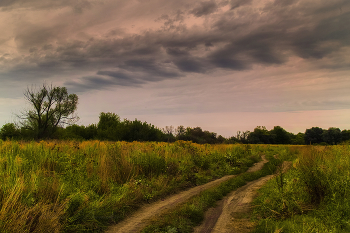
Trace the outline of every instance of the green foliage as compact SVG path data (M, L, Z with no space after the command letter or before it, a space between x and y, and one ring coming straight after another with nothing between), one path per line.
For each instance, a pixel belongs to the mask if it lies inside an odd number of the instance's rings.
M291 138L291 144L296 145L304 145L305 143L304 137L305 137L304 133L300 133L300 132L296 135L292 135Z
M270 160L260 171L249 173L245 173L222 183L217 187L206 190L195 196L185 203L181 205L174 210L165 214L153 221L153 223L142 230L143 233L164 232L176 232L187 233L193 232L193 228L201 223L204 217L204 214L206 210L215 205L215 203L230 192L244 185L249 181L252 181L264 176L271 174L276 170L277 166L281 164L281 160L276 159L272 156L268 156ZM271 151L275 151L275 149L271 149Z
M255 128L254 131L249 134L247 139L249 143L254 144L270 144L272 139L270 135L268 130L263 126L259 126Z
M255 232L273 232L279 230L282 232L350 232L350 203L349 197L350 187L350 180L349 176L350 164L350 149L348 145L331 147L311 146L300 148L301 152L297 159L293 163L293 168L283 176L283 186L280 185L282 177L278 177L274 180L269 181L260 191L260 195L255 201L255 215L261 219Z
M0 137L2 140L11 139L19 139L21 135L20 134L20 129L13 123L8 123L4 125L3 125L1 129L0 130Z
M306 145L315 144L323 142L323 135L322 137L324 130L322 128L316 127L312 127L311 129L307 129L305 132L305 143Z
M281 127L280 126L276 126L269 132L272 137L272 143L275 144L291 144L291 137L290 133L289 133Z
M79 118L73 115L77 108L78 100L78 96L75 94L68 94L66 87L58 87L48 86L44 84L40 90L27 89L24 94L26 99L32 107L32 109L24 113L20 117L22 125L28 130L33 131L37 139L46 138L50 138L56 130L58 126L62 126L73 122Z
M330 145L335 145L340 143L342 139L341 130L338 128L337 128L332 127L327 130L324 131L322 135L323 139L323 141Z
M32 228L32 232L37 229L61 229L61 232L102 232L108 225L121 220L136 209L143 203L151 202L183 189L200 184L225 175L243 171L256 160L261 150L260 146L250 147L238 145L200 145L189 142L179 141L173 144L165 143L134 143L121 142L113 143L97 141L82 142L74 141L46 141L26 143L0 140L0 221L12 219L11 228L8 224L0 225L1 232L23 232L30 232L16 227L22 225L24 229ZM225 159L225 155L236 153L234 158L241 163L229 164ZM41 222L41 212L49 215L52 222ZM25 222L29 219L39 219L40 226L29 223ZM193 209L191 217L196 218L196 209Z
M211 132L207 131L203 131L201 127L195 127L193 128L189 127L185 129L183 126L179 126L176 131L177 131L176 139L178 140L191 141L195 143L204 144L208 144L223 143L227 140L220 135L219 138L216 133Z
M58 138L63 139L70 139L87 140L91 140L96 139L98 133L96 125L92 124L86 127L84 126L80 126L75 124L70 126L69 126L64 129L60 128L61 132L59 132L60 136L59 134Z
M97 136L99 139L106 140L115 140L113 141L121 140L120 125L120 118L117 114L108 112L108 113L101 112L99 117L99 121L97 125Z
M350 130L343 130L341 133L341 138L342 136L341 141L346 142L344 141L349 141L350 139Z

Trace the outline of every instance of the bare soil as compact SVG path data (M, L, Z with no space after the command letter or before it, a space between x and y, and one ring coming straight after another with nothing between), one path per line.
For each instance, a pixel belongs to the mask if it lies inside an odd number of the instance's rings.
M173 209L180 204L186 202L190 198L194 196L207 189L218 186L221 183L225 181L234 177L234 175L229 175L200 186L195 187L172 196L160 201L146 205L141 208L131 216L123 221L117 224L110 227L105 233L119 233L140 232L143 228L147 226L152 218L159 216L168 211ZM264 156L262 162L257 163L246 172L251 172L255 171L260 170L267 161ZM218 212L221 213L221 211Z
M261 188L267 181L276 175L269 175L254 181L252 181L232 192L223 199L217 203L217 206L208 210L205 215L205 219L201 225L195 229L194 233L232 233L236 232L243 233L250 232L254 229L256 224L250 218L252 210L252 206L251 203L257 194L257 190ZM286 172L291 166L293 162L287 162L285 161L282 166L282 172Z

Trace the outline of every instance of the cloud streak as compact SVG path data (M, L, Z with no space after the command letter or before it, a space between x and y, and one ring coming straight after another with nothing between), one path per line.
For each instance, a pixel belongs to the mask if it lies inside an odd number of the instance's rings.
M350 2L346 0L337 0L331 3L325 0L284 0L266 1L258 0L244 1L240 0L224 1L178 1L150 0L147 4L136 0L130 1L94 1L90 0L72 1L53 1L40 0L24 1L1 1L0 8L15 26L11 29L4 23L0 23L0 28L4 28L7 33L0 47L0 77L3 83L16 81L30 83L59 78L63 84L74 90L85 92L92 90L102 90L118 86L129 87L141 87L146 84L167 80L179 79L188 80L194 75L213 76L217 73L239 72L253 70L256 66L266 68L286 65L290 60L299 59L308 64L310 69L323 70L349 70L350 60L345 51L350 51L350 31L346 22L350 22ZM120 15L130 15L129 18L118 18Z

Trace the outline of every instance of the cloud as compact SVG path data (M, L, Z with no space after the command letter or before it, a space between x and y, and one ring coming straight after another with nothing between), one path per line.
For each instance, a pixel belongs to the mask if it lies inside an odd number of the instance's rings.
M134 78L120 72L104 71L99 71L96 76L86 76L81 78L78 80L65 81L64 85L71 89L74 92L84 92L92 89L99 90L106 89L115 86L132 86L136 87L145 82Z
M200 2L197 7L196 7L189 12L191 13L197 17L202 17L200 16L208 15L215 12L217 10L218 6L216 2L214 1L207 1L203 2Z
M159 14L152 13L131 19L137 22L153 17L154 25L132 32L113 21L113 15L122 12L113 1L105 1L95 7L89 7L97 1L67 1L56 1L50 5L50 1L16 1L1 1L0 6L2 10L11 10L28 8L28 15L35 15L33 8L40 9L48 16L49 8L53 13L65 6L72 8L80 4L82 9L90 9L85 15L74 12L61 11L47 21L40 20L34 17L27 21L18 17L13 32L13 43L17 46L5 55L0 54L0 74L11 78L21 75L18 79L28 81L56 76L81 75L79 81L67 82L70 86L77 85L86 90L104 88L113 85L134 86L144 83L189 76L195 73L204 75L222 70L240 71L252 69L255 65L266 66L276 66L285 64L290 58L297 57L311 63L316 63L318 67L330 69L346 68L348 62L339 63L336 58L341 52L350 47L350 32L346 23L350 20L350 2L346 0L337 0L333 5L324 0L310 1L285 0L281 1L198 1L184 5L184 2L162 2L167 6L172 6L169 10L153 10ZM151 12L156 4L161 5L161 1L152 0L148 5L142 2L143 11L136 9L137 12ZM136 3L123 2L122 9L127 12L138 6ZM99 14L109 9L109 16Z
M32 10L47 9L59 9L64 7L68 7L72 8L75 13L82 13L83 10L87 8L91 8L93 4L99 3L95 0L77 0L73 1L67 0L57 0L53 1L47 0L2 0L0 3L0 10L5 11L12 11L18 9L28 9Z
M231 0L231 10L235 9L241 6L248 5L252 3L252 0Z
M24 29L19 30L17 34L14 39L19 50L25 50L30 52L34 52L38 49L37 46L39 47L42 46L42 49L45 50L49 49L50 47L49 43L54 40L56 40L62 36L64 36L59 34L64 31L64 27L63 25L59 25L48 27L30 25L26 24Z

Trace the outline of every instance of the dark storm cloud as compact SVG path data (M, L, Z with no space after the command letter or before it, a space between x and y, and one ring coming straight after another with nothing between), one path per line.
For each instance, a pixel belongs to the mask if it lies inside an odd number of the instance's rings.
M186 72L203 73L204 73L206 69L203 65L204 65L204 62L203 62L198 59L199 60L193 59L189 59L183 58L185 59L179 59L174 61L174 63L181 71Z
M285 7L296 3L300 0L275 0L273 4L273 5L278 6Z
M203 64L207 63L205 60L191 56L189 52L184 49L174 48L167 48L166 51L168 55L172 56L172 60L175 65L176 65L178 69L184 72L188 72L203 73L205 72L206 68Z
M63 84L73 91L78 92L83 92L88 91L92 89L96 89L99 90L109 88L113 86L139 86L139 85L144 83L144 82L136 79L128 75L121 72L105 71L99 71L96 76L91 76L83 77L79 80L83 82L75 81L68 81Z
M0 10L5 11L11 11L18 8L25 9L58 9L64 7L70 7L77 13L82 13L83 10L87 8L91 8L91 7L95 1L83 0L73 0L75 1L67 0L57 0L53 1L49 0L1 0L0 3Z
M350 42L350 33L349 26L344 22L350 22L350 12L347 12L338 16L325 19L321 20L314 28L310 29L306 29L301 30L298 34L294 36L294 41L292 42L296 52L300 57L305 58L316 58L320 59L329 54L340 49L341 47L345 46L349 46Z
M170 48L172 47L166 49L167 54L171 55L172 56L178 57L179 56L188 56L189 54L189 52L185 50L182 50L178 48Z
M155 80L159 80L159 78L164 79L169 78L173 78L181 76L181 75L178 71L170 69L166 69L169 62L165 61L158 61L154 59L149 57L147 58L140 59L137 57L142 57L142 53L138 56L134 56L135 58L124 61L123 64L119 65L120 68L131 71L137 72L141 72L145 74L147 74L146 79L150 81Z
M232 10L241 6L247 5L251 4L252 0L232 0L231 3L231 10Z
M184 77L189 73L206 73L221 69L240 71L250 69L256 64L267 66L284 64L291 56L297 56L310 61L317 61L334 56L345 48L350 48L350 30L346 22L350 22L350 0L338 0L331 4L324 0L318 1L279 0L267 3L262 0L257 8L251 1L235 0L231 1L203 1L180 7L171 11L160 14L156 17L156 23L163 23L160 27L127 34L125 28L108 28L107 32L76 38L70 35L80 35L82 31L73 31L77 28L64 20L48 25L25 24L25 28L16 31L14 39L18 49L25 54L13 59L12 66L6 73L13 78L17 74L22 74L30 80L36 75L40 77L51 74L62 75L82 73L82 79L66 83L72 86L77 85L83 90L104 88L113 85L130 86L173 78ZM27 0L1 2L0 7L27 6ZM336 68L335 60L328 59L327 63L315 62L320 68ZM193 27L187 25L189 18L203 19L206 24ZM58 5L73 7L73 1L57 1ZM44 7L47 1L33 1L33 6ZM228 11L220 12L221 6L230 6ZM88 6L91 1L77 1L81 4ZM0 54L0 62L8 59ZM341 67L346 67L347 62L343 62Z
M178 10L174 15L170 16L168 14L164 14L160 17L154 21L158 22L160 21L164 21L162 29L165 30L173 30L177 28L176 23L182 23L184 19L184 12L180 10Z
M204 2L200 2L199 5L200 6L195 7L190 13L191 13L197 17L199 17L213 13L217 10L218 6L216 2L214 1L208 1Z
M35 46L41 46L54 39L57 38L57 33L62 32L62 28L56 28L32 26L26 25L27 28L20 30L14 39L19 49L31 49L33 50Z
M133 78L131 76L121 72L107 71L98 71L97 74L100 75L104 75L112 77L119 80L133 80Z

